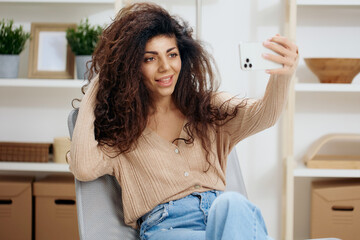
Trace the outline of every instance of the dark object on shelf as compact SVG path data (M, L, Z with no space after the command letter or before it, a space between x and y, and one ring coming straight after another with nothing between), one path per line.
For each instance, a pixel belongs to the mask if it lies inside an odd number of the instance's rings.
M360 71L360 58L305 58L305 63L309 68L318 78L321 83L351 83L354 78Z
M49 151L51 144L49 143L31 143L11 142L0 142L0 161L23 162L49 162Z

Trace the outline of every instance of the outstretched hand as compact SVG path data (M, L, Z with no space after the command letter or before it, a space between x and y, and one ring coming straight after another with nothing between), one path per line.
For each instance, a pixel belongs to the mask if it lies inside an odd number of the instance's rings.
M292 75L295 71L297 67L299 58L298 49L297 45L295 44L286 37L285 37L278 34L264 42L264 46L270 49L279 54L280 55L264 53L263 56L264 58L283 65L283 68L273 69L269 69L265 71L270 74Z

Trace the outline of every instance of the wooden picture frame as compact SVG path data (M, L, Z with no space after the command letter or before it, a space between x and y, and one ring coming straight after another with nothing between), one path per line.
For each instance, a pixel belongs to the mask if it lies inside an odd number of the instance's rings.
M31 36L29 54L28 78L60 79L74 79L74 60L75 58L66 40L66 31L69 27L76 28L76 23L31 23Z

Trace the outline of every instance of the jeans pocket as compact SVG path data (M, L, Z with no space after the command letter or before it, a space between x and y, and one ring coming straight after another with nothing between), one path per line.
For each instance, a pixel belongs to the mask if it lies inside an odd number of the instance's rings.
M150 236L152 231L156 231L155 226L165 220L168 215L168 204L161 204L156 207L149 213L146 215L141 225L140 232L141 239L146 239Z

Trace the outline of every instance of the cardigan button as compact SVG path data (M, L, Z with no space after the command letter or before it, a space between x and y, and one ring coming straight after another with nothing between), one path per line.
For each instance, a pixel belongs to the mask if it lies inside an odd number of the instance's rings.
M189 176L189 172L184 172L184 176L186 177Z
M197 184L193 187L196 189L199 189L201 186Z
M177 148L174 150L177 155L179 152L179 150Z

